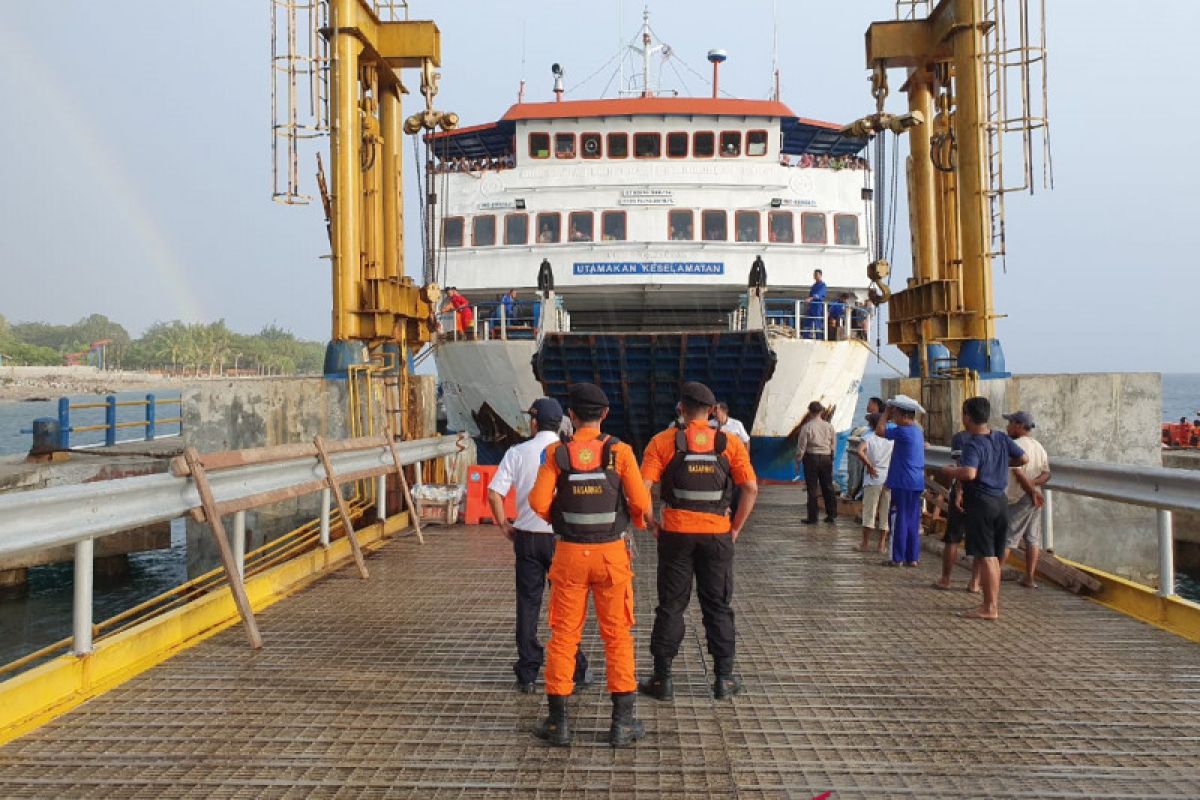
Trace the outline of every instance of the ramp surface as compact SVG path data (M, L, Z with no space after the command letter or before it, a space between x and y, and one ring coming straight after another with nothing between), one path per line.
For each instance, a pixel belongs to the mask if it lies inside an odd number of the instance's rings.
M229 630L0 750L0 797L133 798L510 798L737 798L978 797L1200 797L1200 652L1195 645L1051 588L1029 591L1005 583L999 623L954 618L973 598L929 588L935 564L914 570L881 568L878 555L857 553L858 529L851 523L799 531L802 491L772 486L738 548L736 599L740 667L748 692L730 702L714 703L697 607L691 607L674 704L638 701L650 735L633 749L614 751L602 742L610 707L603 689L591 688L574 699L576 743L572 749L550 749L529 734L545 700L512 691L512 550L493 527L430 529L424 548L411 539L394 541L373 557L369 582L343 571L260 615L265 649L250 653L240 630ZM654 543L641 533L637 561L638 658L644 672L654 603ZM583 644L601 674L602 651L591 623Z

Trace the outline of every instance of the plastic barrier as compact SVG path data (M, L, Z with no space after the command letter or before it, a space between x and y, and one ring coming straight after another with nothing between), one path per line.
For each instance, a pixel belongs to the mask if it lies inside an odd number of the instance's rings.
M488 500L488 486L497 471L497 466L476 465L468 469L466 488L467 492L464 522L469 525L476 525L485 521L490 523L494 522ZM514 490L510 490L505 499L504 508L509 521L514 520L516 516L516 499Z

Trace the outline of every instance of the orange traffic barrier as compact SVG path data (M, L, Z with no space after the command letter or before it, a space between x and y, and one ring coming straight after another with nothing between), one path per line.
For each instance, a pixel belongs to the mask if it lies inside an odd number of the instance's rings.
M475 465L469 468L467 476L466 495L465 524L474 525L484 522L494 523L488 500L488 487L497 470L496 466ZM507 518L510 522L516 518L516 503L515 490L510 489L505 499L504 507Z

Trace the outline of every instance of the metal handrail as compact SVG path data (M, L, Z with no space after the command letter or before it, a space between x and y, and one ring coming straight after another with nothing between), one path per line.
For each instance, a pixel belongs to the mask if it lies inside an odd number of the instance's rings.
M1200 512L1200 472L1181 469L1120 464L1054 457L1050 462L1051 479L1041 488L1046 501L1043 510L1043 545L1050 550L1054 549L1053 494L1059 492L1155 509L1157 513L1159 576L1158 594L1162 597L1174 596L1175 576L1173 558L1173 513L1177 511ZM930 445L925 452L926 470L938 470L950 464L950 448Z

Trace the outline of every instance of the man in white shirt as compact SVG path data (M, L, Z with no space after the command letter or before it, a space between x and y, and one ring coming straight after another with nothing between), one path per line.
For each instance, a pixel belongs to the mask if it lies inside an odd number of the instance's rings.
M888 534L888 521L891 493L885 484L893 448L893 442L876 433L881 419L881 413L869 413L866 418L869 428L863 434L856 452L857 457L864 464L862 519L862 540L858 550L862 552L869 552L871 532L876 529L879 533L878 552L884 553Z
M748 447L751 441L750 436L740 421L729 416L727 403L721 402L716 405L715 419L709 421L710 426L737 437Z
M1035 425L1032 415L1024 411L1018 411L1012 414L1003 415L1008 422L1007 433L1029 458L1023 466L1013 467L1010 471L1006 492L1008 503L1009 531L1005 560L1009 551L1024 542L1026 569L1026 575L1020 582L1025 588L1036 588L1036 569L1042 532L1042 512L1036 500L1040 495L1040 489L1051 477L1047 453L1041 444L1030 435ZM1034 491L1030 494L1022 487L1016 476L1017 471L1022 472Z
M537 676L544 660L544 649L536 636L546 579L555 551L555 538L551 525L531 510L528 500L547 447L558 440L563 414L560 404L552 398L540 398L530 408L532 438L506 452L488 488L488 498L493 517L504 534L513 544L515 559L516 597L516 638L518 658L513 667L519 692L534 694ZM580 647L576 655L575 684L580 687L590 683L587 660ZM504 509L504 500L511 488L516 490L517 515L513 524L508 523Z

